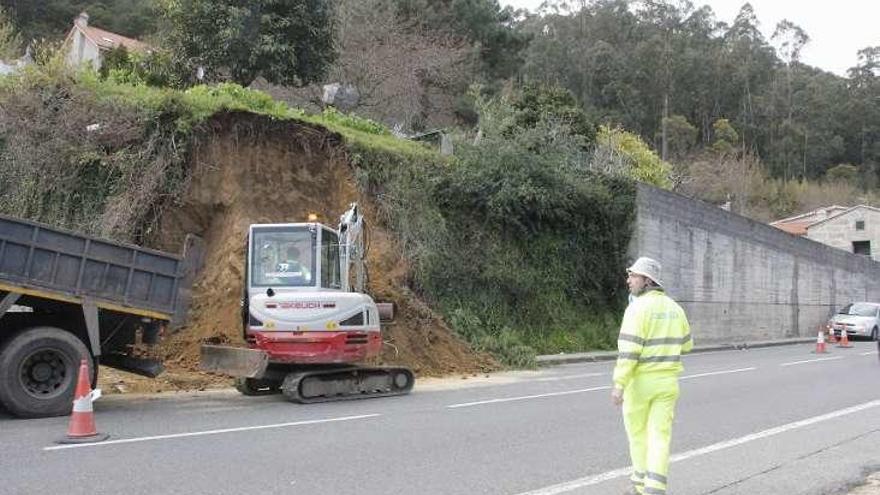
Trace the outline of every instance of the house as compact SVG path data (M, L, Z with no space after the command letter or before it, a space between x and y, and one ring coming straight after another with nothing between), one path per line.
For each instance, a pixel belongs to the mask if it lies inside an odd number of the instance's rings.
M795 235L799 235L833 247L847 251L851 253L869 256L876 261L880 261L880 209L865 205L859 205L850 207L833 206L819 209L800 215L783 219L770 224Z
M67 60L70 65L77 66L87 63L91 64L93 68L97 69L101 67L104 55L109 51L119 47L123 47L132 52L147 52L150 47L146 43L101 29L88 25L89 17L87 13L81 12L74 21L74 25L65 40L65 46L68 51Z
M849 209L849 207L834 205L832 206L819 208L806 213L771 222L770 225L778 228L793 235L802 236L807 236L807 227L813 224L828 218Z

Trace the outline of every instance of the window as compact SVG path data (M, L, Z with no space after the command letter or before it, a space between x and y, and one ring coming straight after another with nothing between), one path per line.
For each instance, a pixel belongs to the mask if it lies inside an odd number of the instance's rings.
M863 230L864 230L865 224L864 220L857 220L855 223L855 229L860 231Z
M314 286L315 263L314 248L315 232L304 226L278 226L276 227L256 227L252 229L251 249L252 253L251 266L251 287L300 286Z
M322 264L321 286L327 288L341 288L339 245L338 235L334 232L326 229L322 231L321 246L321 266Z
M869 303L850 303L840 310L838 314L861 316L870 317L877 316L878 309L878 305Z
M858 254L870 256L871 254L871 250L870 241L852 241L853 251L854 254Z

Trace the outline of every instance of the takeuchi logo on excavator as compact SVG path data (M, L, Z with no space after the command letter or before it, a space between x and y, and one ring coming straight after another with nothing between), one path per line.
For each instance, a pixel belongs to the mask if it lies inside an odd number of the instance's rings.
M335 301L283 301L279 302L266 302L266 308L291 309L320 309L335 308L336 305Z

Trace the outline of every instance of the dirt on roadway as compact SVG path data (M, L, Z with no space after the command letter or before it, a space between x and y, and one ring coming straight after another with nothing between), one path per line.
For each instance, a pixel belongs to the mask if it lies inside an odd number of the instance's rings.
M849 495L880 495L880 472L876 472L868 477L865 483L849 492Z

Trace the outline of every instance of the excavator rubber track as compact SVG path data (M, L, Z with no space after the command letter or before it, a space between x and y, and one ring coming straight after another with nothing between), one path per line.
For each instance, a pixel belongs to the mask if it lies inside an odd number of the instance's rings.
M287 375L282 383L281 392L289 401L303 404L404 395L411 391L415 380L411 370L401 367L354 367L294 372Z

